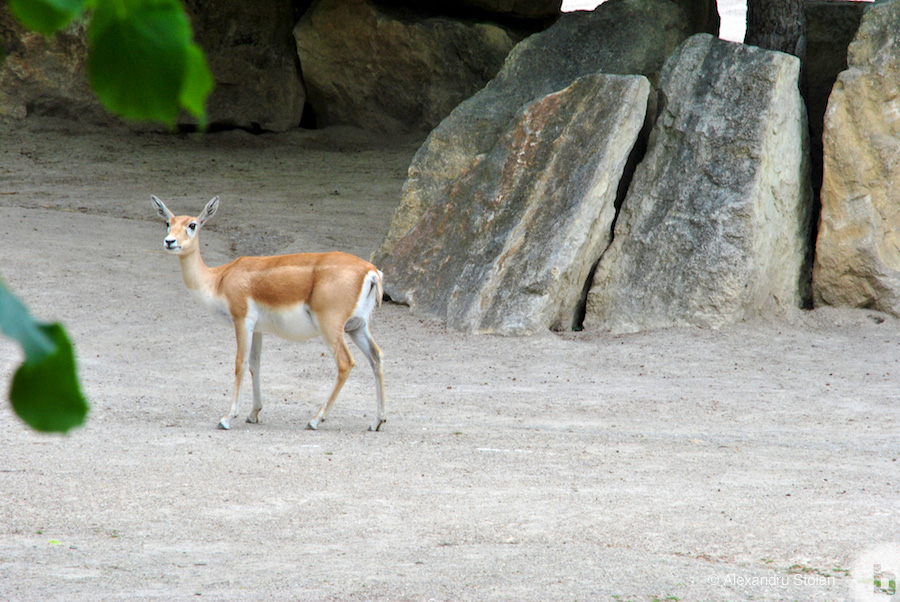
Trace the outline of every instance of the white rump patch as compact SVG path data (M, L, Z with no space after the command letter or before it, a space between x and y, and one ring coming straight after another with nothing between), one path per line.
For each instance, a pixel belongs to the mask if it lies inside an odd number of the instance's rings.
M377 281L379 277L378 273L370 270L363 282L359 297L352 313L345 326L345 331L351 331L356 329L368 322L369 317L377 304Z

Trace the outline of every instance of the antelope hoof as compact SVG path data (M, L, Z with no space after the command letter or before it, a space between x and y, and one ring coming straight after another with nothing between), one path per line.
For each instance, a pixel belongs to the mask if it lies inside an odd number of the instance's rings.
M368 430L371 432L375 432L380 431L381 426L386 422L386 419L382 418L383 419L378 419L371 425L370 425Z
M218 424L218 428L222 430L229 430L230 428L230 420L226 418L222 418Z
M246 422L252 424L257 424L258 422L258 416L252 416L252 415L247 417Z
M317 430L318 422L318 420L312 419L307 425L307 430Z

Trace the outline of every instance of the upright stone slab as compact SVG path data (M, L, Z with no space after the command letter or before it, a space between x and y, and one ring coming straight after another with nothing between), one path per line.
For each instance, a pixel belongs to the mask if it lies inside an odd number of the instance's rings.
M555 24L543 32L531 36L514 47L499 73L486 87L454 109L429 136L412 161L399 205L383 244L372 257L376 265L382 265L389 256L395 253L394 246L416 223L428 207L444 203L458 180L471 168L479 156L490 151L497 143L518 111L527 103L568 86L577 78L596 72L619 74L644 74L654 85L667 56L694 31L688 13L675 0L610 0L591 12L566 13ZM403 297L403 290L396 286L394 274L386 273L386 292L394 298Z
M803 301L806 278L807 237L811 199L807 155L806 116L798 89L799 60L789 55L722 41L705 34L691 37L669 58L660 80L665 105L651 135L648 152L638 167L616 225L613 243L600 260L588 298L586 326L620 333L682 325L716 327L748 317L798 306Z
M823 139L824 161L822 204L813 278L815 304L873 308L900 316L900 0L873 4L863 18L857 34L848 51L848 69L839 74L826 110Z
M294 35L310 103L315 111L320 126L345 124L384 133L428 132L461 102L476 92L495 76L514 43L507 30L494 24L436 16L424 18L417 15L408 16L401 9L392 10L369 0L317 0L295 26Z
M397 242L394 252L384 258L381 267L402 301L408 302L414 312L445 318L451 328L485 333L528 334L547 328L570 328L579 312L586 282L597 257L608 244L619 179L644 122L650 86L645 77L594 74L580 79L565 89L536 100L519 112L492 151L483 156L454 184L444 203L429 205L414 228Z

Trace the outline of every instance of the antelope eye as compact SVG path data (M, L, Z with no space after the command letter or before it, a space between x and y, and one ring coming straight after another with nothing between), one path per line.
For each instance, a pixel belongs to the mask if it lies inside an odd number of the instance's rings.
M171 223L167 221L166 224L167 231L169 231L171 227L170 224Z
M192 231L196 231L197 227L197 223L193 222L189 224L188 228Z

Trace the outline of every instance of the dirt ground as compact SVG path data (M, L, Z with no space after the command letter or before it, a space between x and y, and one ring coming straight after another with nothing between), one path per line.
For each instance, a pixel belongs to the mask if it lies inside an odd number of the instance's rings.
M255 137L241 132L185 136L93 130L50 120L0 127L0 274L40 318L64 321L76 345L81 379L93 408L86 426L63 437L32 434L4 403L0 408L0 599L9 601L186 600L608 600L612 601L869 600L852 594L859 580L872 597L870 568L853 564L880 543L900 552L898 436L900 322L873 312L826 309L714 331L686 329L622 336L585 332L510 338L465 335L388 303L377 312L372 331L385 352L389 419L381 433L365 432L375 407L372 374L361 360L328 419L316 433L303 429L332 386L335 369L320 340L298 345L267 337L262 361L264 408L256 426L237 419L231 432L214 428L229 404L234 336L187 295L176 259L161 252L165 228L148 201L154 193L178 213L198 213L210 196L221 195L219 214L202 234L205 261L214 266L238 255L342 249L368 258L385 233L417 141L388 141L344 129ZM1 340L0 373L5 383L21 358L16 346Z

